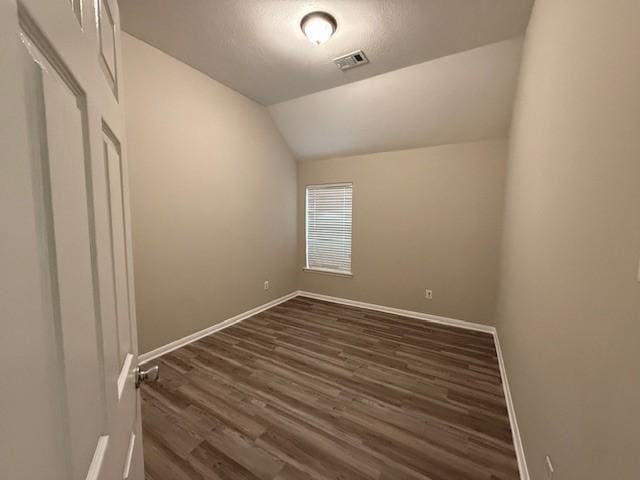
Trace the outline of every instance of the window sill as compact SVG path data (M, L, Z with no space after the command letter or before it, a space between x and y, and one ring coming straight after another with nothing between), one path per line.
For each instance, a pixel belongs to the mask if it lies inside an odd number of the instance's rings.
M309 273L315 273L332 276L351 278L353 277L353 273L351 272L344 272L331 270L327 270L310 268L303 268L303 271Z

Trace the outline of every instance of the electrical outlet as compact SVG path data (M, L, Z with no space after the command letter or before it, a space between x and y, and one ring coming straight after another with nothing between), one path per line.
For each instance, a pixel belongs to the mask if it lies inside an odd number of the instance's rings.
M554 470L550 457L547 455L545 458L545 462L547 477L548 480L551 480L553 477Z
M269 281L267 280L266 282L265 280L263 286L264 290L269 290Z
M433 298L433 291L429 289L426 289L425 294L425 298L430 300L431 299Z

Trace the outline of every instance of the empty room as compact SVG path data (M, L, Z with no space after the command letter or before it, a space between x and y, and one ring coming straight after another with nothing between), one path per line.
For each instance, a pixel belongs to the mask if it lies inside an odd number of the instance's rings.
M640 0L3 0L0 4L0 215L0 312L0 480L639 480L640 472Z

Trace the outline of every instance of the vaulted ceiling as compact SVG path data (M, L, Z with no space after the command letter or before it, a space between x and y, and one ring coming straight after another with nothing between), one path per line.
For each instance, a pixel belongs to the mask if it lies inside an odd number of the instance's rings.
M358 154L506 137L510 126L522 48L522 37L496 43L415 65L273 105L267 108L298 160Z
M270 105L409 66L521 35L525 32L533 0L208 0L120 0L121 16L124 30L245 95L265 105ZM325 44L318 46L308 41L298 26L304 14L316 10L328 11L337 19L338 27L334 36ZM358 49L364 50L371 63L346 72L339 71L331 59Z

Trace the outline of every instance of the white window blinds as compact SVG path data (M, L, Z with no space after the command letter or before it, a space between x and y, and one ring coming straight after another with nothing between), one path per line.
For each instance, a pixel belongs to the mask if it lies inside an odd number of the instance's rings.
M314 185L306 187L306 268L314 270L319 270L338 273L351 273L352 223L352 183L340 184Z

